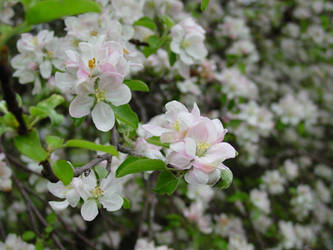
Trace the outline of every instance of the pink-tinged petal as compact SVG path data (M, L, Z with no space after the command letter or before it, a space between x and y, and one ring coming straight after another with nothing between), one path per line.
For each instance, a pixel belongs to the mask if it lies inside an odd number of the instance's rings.
M236 157L236 151L229 143L223 142L214 145L208 149L207 154L206 152L205 157L201 158L211 162L217 161L222 162L227 159Z
M103 102L98 102L92 111L92 118L95 125L98 130L105 132L111 130L114 125L115 121L115 118L114 113L111 107L107 104Z
M187 169L191 167L190 163L192 159L193 158L187 155L182 153L172 152L167 156L167 162L175 167L175 168L180 169Z
M89 191L91 189L79 178L75 178L72 180L72 184L74 189L80 196L83 200L87 200L90 196L91 195Z
M224 129L222 122L218 119L213 119L212 121L215 127L217 134L218 140L217 138L216 143L223 141L224 137L227 132L227 129Z
M207 123L207 120L205 119L194 126L190 128L187 134L187 137L189 137L193 139L198 143L206 142L208 138L209 134Z
M146 125L142 125L142 128L154 136L161 136L163 132L164 133L168 131L170 131L159 126L148 124L144 124Z
M98 208L95 200L86 200L82 206L81 209L81 214L84 220L89 221L91 221L95 219L98 214Z
M217 167L220 162L218 161L213 162L209 161L205 161L201 159L203 158L196 158L196 160L192 163L195 168L199 169L204 172L208 174L209 173L211 173L216 170Z
M197 104L195 102L193 106L192 112L191 112L194 117L199 118L200 116L200 110Z
M195 140L194 140L191 138L187 137L186 139L185 137L185 150L186 154L187 154L192 157L194 158L196 154L196 144Z
M110 212L119 210L122 206L123 205L123 201L122 197L118 194L113 192L114 191L106 191L103 196L99 198L99 200L104 208L108 211Z
M178 142L170 144L170 147L169 147L172 151L179 152L183 152L181 153L185 152L185 144L182 140L181 142Z
M176 115L177 114L183 112L188 112L187 108L181 103L177 101L170 101L172 102L168 102L165 106L165 107L167 111L167 113L171 113Z
M92 107L94 103L94 98L89 96L81 96L79 95L72 101L69 108L69 112L72 117L79 118L83 117L89 114Z
M183 138L183 133L171 132L167 132L163 133L160 137L160 141L163 143L173 143L178 141Z
M89 70L88 72L85 68L81 67L80 67L77 72L78 83L79 81L80 83L86 81L89 77Z
M181 76L186 79L190 78L190 67L180 60L178 64L178 69Z
M187 174L186 172L185 178L184 176L186 182L193 184L207 184L209 179L209 176L205 173L197 169L193 168Z
M213 185L212 186L216 184L220 178L221 176L221 171L218 169L216 169L216 170L210 173L209 173L208 177L209 175L209 179L207 184L209 185Z
M61 211L67 208L69 204L67 200L63 200L65 201L50 201L49 203L52 208L56 211Z

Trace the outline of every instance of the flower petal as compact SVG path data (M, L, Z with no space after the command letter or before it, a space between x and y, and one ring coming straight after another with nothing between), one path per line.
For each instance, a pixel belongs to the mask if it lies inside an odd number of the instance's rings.
M107 104L103 102L98 102L92 111L92 118L95 125L98 130L105 132L111 130L114 125L115 121L115 118L114 113L111 107Z
M122 206L123 204L123 199L119 194L115 193L112 191L106 191L103 196L99 198L99 200L104 208L108 211L110 212L119 210Z
M65 201L50 201L49 203L52 208L56 211L61 211L67 208L69 204L67 200L63 200Z
M72 117L79 118L83 117L89 114L92 107L94 103L94 98L93 98L89 96L83 96L79 95L72 101L69 108L69 112Z
M81 209L81 214L84 220L89 221L91 221L95 219L98 214L98 208L95 200L86 200L82 206Z

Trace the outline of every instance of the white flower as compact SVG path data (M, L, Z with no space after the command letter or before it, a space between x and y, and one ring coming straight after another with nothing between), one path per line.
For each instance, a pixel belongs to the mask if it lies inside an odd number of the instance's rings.
M172 40L170 45L171 49L174 53L179 54L182 62L188 65L194 64L194 63L203 61L207 54L207 50L204 44L205 35L205 31L197 24L195 22L192 18L186 18L181 22L173 27L171 31L172 35Z
M266 213L269 213L270 211L270 202L267 194L265 191L261 191L256 189L252 189L250 193L250 199L253 204L262 211Z
M267 171L262 178L263 182L263 187L265 187L270 193L275 194L279 194L283 192L284 190L284 185L286 181L277 170L273 170L271 171Z
M59 182L55 183L48 182L47 187L49 191L50 192L55 196L61 199L66 199L62 201L50 201L49 203L54 210L59 211L66 209L69 205L72 207L76 207L80 199L80 196L78 192L73 188L73 185L74 181L78 178L73 178L71 184L65 186L62 182L63 181L57 181Z
M29 244L23 241L22 240L20 237L14 234L8 234L8 235L5 242L4 243L0 242L0 249L3 250L34 250L35 248L35 246L31 244Z
M108 212L119 210L123 204L123 198L117 193L119 182L111 175L101 181L100 184L98 183L94 172L92 171L87 177L82 175L80 178L76 178L73 182L73 186L80 195L84 202L81 208L81 214L84 220L89 221L93 221L98 214L98 207L100 203Z
M131 98L131 94L130 90L126 84L122 84L123 76L117 73L111 73L106 76L104 76L100 79L96 88L91 82L87 82L81 83L77 89L78 94L75 98L71 103L69 108L69 112L72 117L80 118L85 116L89 114L92 107L92 118L95 125L97 129L106 132L110 130L114 126L115 118L113 110L108 102L112 103L113 105L118 106L125 104L129 102Z

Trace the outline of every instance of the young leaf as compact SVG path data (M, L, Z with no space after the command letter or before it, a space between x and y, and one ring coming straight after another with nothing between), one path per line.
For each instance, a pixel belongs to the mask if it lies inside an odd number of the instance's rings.
M169 144L167 143L163 143L160 141L160 137L156 136L152 136L154 137L150 137L146 139L147 142L154 145L159 146L166 147L164 148L169 148Z
M209 0L202 0L201 3L201 11L205 11L209 3Z
M74 140L68 140L64 145L63 143L63 147L75 147L82 148L94 151L100 151L108 153L114 156L118 156L118 151L111 145L102 145L94 143L89 141L77 139L72 139Z
M39 1L29 6L26 11L26 20L28 24L37 24L50 21L66 16L81 14L87 12L100 12L101 8L99 4L91 0L45 0L43 1Z
M105 167L98 165L96 167L95 165L95 170L100 180L101 179L102 179L106 177L108 173L108 172Z
M52 167L52 169L54 173L64 184L65 185L69 185L71 182L74 176L74 171L70 163L69 163L65 160L58 160Z
M124 104L126 105L117 106L111 105L112 108L115 113L116 119L126 124L132 128L137 130L139 122L137 114L133 111L132 110L129 104Z
M59 125L61 124L63 120L63 116L59 114L55 111L55 108L59 105L64 102L64 98L62 96L55 94L53 94L53 95L46 99L38 103L37 106L30 107L30 109L29 110L32 116L31 119L31 125L32 125L42 119L47 118L45 117L50 117L51 121L51 125Z
M35 233L32 231L25 231L23 235L22 234L22 239L25 241L29 241L35 238Z
M47 136L46 139L47 145L48 143L48 147L50 150L54 150L61 147L63 143L64 139L56 136Z
M123 208L126 209L130 209L130 200L126 199L128 198L123 197Z
M221 170L221 179L217 185L219 188L223 189L227 189L231 184L233 180L233 176L232 171L228 168L226 167Z
M160 194L166 194L171 195L176 189L179 183L180 179L175 176L170 171L164 170L159 174L156 185L155 191Z
M20 135L15 137L14 139L14 143L17 149L24 155L38 162L44 161L48 156L47 152L42 148L39 137L36 130L35 129L25 135Z
M124 80L124 84L125 84L133 91L138 91L149 92L149 88L143 81L139 80Z
M142 158L134 156L129 156L118 168L116 172L116 177L122 177L126 175L141 172L147 171L151 171L165 169L166 165L163 161L154 159Z
M155 29L156 31L156 25L154 21L150 18L145 16L145 17L140 18L140 19L133 23L134 26L141 26L145 27L154 31Z

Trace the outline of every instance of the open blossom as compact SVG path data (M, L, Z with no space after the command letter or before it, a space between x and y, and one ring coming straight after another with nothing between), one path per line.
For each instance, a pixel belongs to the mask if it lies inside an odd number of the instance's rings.
M190 65L204 60L207 54L207 50L204 44L205 32L203 28L197 24L195 22L191 17L185 19L178 24L173 27L171 31L172 35L172 40L170 46L172 51L180 56L180 60L186 65Z
M5 162L4 160L5 156L4 154L0 153L0 191L2 191L6 192L11 190L12 188L12 182L10 178L11 178L12 172L11 170Z
M58 181L57 183L53 183L49 182L47 185L48 190L55 196L61 199L65 199L62 201L50 201L49 203L52 208L57 211L60 211L66 209L69 205L72 207L76 207L80 199L80 195L79 194L74 188L72 183L78 178L73 178L72 182L68 185L64 185L62 181Z
M265 187L268 191L269 193L274 194L279 194L283 193L284 189L284 184L286 183L286 179L282 176L278 170L273 170L269 171L266 171L266 172L262 178L263 182L263 187Z
M115 120L114 113L110 105L110 103L116 106L127 104L131 98L131 92L127 85L123 84L123 80L129 69L129 65L124 56L124 49L118 42L104 42L104 37L100 37L92 42L81 42L79 45L80 51L68 50L66 52L68 59L66 62L66 68L68 72L62 73L57 72L55 78L57 85L64 91L71 91L77 95L71 103L69 109L70 115L76 118L80 118L89 114L92 108L92 118L95 125L98 129L104 132L108 131L114 126Z
M41 87L40 74L43 79L50 79L52 71L52 66L54 51L54 36L53 31L42 30L35 36L29 33L25 33L21 35L21 39L17 43L17 47L20 53L11 59L11 63L15 71L13 75L19 78L19 82L23 84L34 82L34 88L33 93L40 93Z
M253 204L262 211L266 213L269 213L270 211L270 202L268 197L267 192L258 190L256 189L252 189L250 193L250 199Z
M149 240L141 238L136 241L135 249L133 250L173 250L165 246L155 246L154 242L152 241L148 241Z
M0 249L3 250L25 250L34 250L35 248L35 246L31 244L29 244L25 242L18 236L14 234L8 234L7 238L6 238L5 242L0 242Z
M171 143L167 155L167 163L175 168L188 171L185 175L185 179L188 183L203 184L214 184L219 180L221 173L221 169L226 168L222 163L224 160L236 157L236 150L228 143L222 142L227 131L218 119L211 120L205 117L200 116L200 111L195 103L192 112L189 112L184 105L176 101L173 101L166 104L166 113L159 118L165 121L161 125L147 124L141 127L154 136L160 136L160 142Z
M184 215L188 220L197 224L201 232L206 233L211 233L212 231L212 226L211 217L208 215L204 215L204 208L202 204L203 203L197 202L191 204L190 208L184 210Z
M73 180L73 186L76 191L84 201L84 203L81 208L81 214L84 220L89 221L93 221L98 214L98 207L100 203L108 212L120 210L123 204L123 198L118 194L119 186L118 188L119 182L111 175L110 175L99 183L98 183L94 172L93 171L87 176L82 176Z

